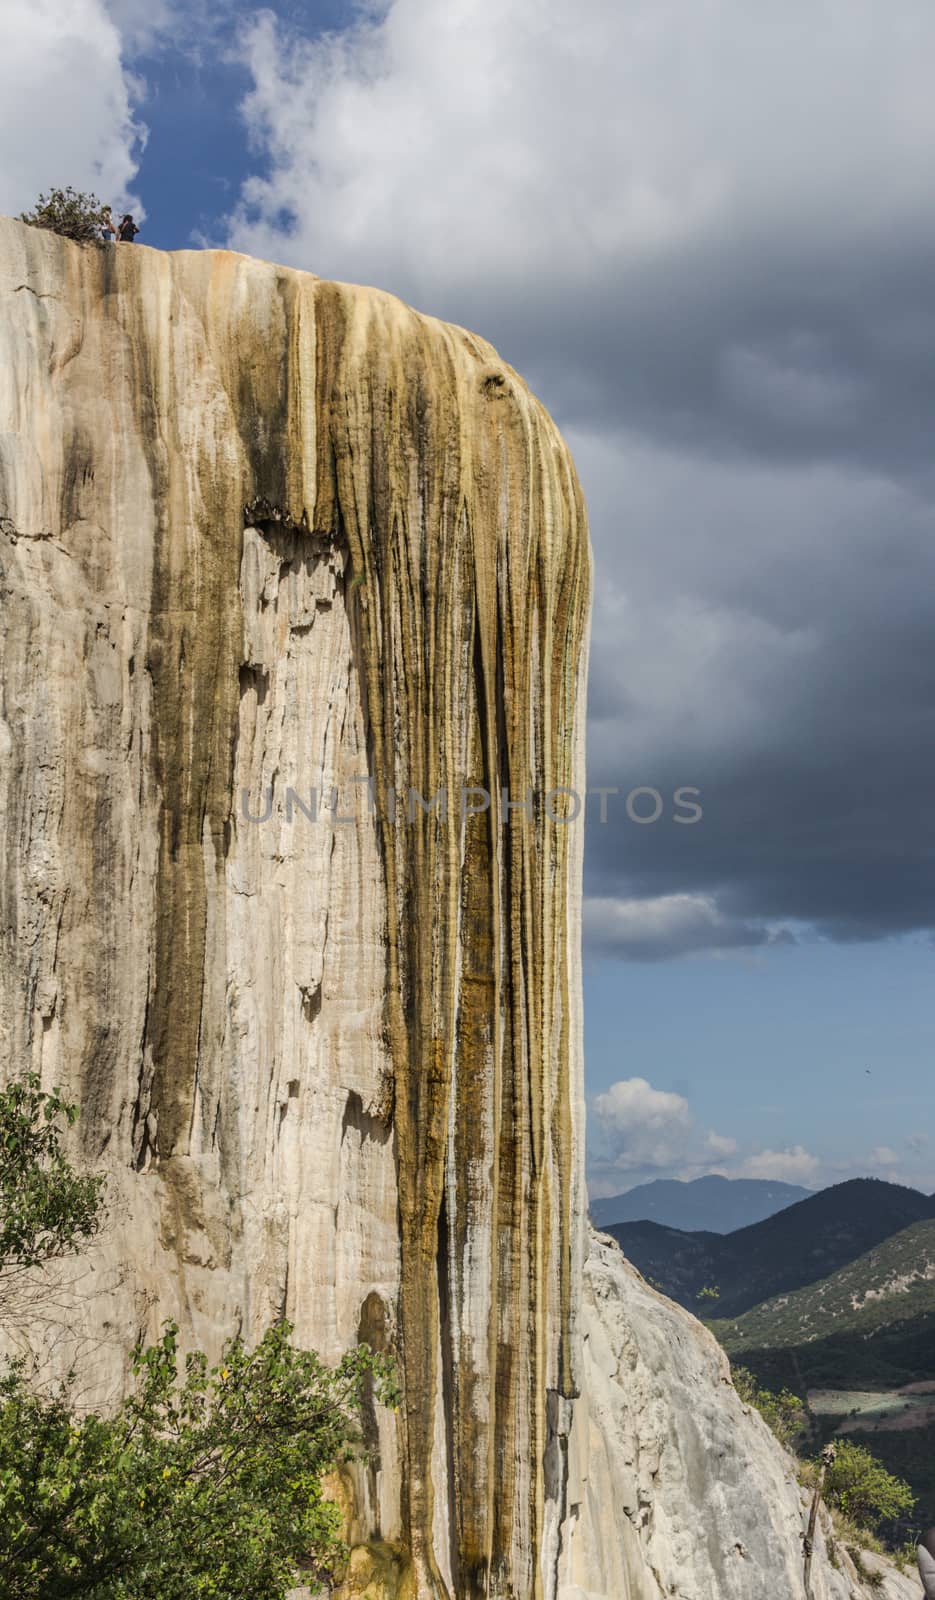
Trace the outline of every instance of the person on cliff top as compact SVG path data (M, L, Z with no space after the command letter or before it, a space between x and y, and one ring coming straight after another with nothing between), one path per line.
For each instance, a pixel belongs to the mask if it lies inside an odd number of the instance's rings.
M111 208L108 206L104 206L101 225L101 237L106 242L110 242L114 240L116 236L116 231L111 214Z
M140 230L135 224L131 214L124 214L122 219L116 232L116 237L119 242L134 242L136 236Z
M935 1600L935 1527L931 1527L921 1536L917 1549L917 1554L920 1577L922 1581L926 1600Z

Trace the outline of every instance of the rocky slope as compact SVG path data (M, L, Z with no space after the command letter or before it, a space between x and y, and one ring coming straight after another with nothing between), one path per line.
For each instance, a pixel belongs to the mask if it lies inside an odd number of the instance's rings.
M82 1156L110 1174L110 1226L78 1283L60 1286L59 1319L104 1395L121 1383L126 1345L170 1315L209 1352L234 1328L252 1336L282 1314L329 1359L360 1337L397 1351L405 1395L401 1413L364 1419L374 1458L340 1485L355 1555L345 1592L423 1600L517 1600L764 1592L759 1545L738 1510L716 1525L750 1548L748 1589L722 1590L710 1543L713 1505L739 1506L738 1473L765 1473L754 1510L778 1492L780 1469L762 1436L734 1463L730 1440L748 1434L694 1322L681 1320L684 1361L707 1372L703 1429L679 1410L693 1394L678 1349L657 1331L680 1314L647 1294L600 1245L584 1286L579 940L581 828L561 820L570 789L581 789L589 566L585 514L572 463L550 419L488 344L374 291L338 285L227 253L84 247L8 221L0 225L0 969L0 1055L6 1075L31 1065L82 1102ZM784 1490L780 1566L791 1577L798 1555L792 1490Z

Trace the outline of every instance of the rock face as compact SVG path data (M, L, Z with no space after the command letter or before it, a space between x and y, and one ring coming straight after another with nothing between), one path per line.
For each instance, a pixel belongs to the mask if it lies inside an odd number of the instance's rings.
M562 1512L561 1445L574 1389L575 1295L581 1261L578 927L581 828L561 820L579 778L589 576L586 518L572 463L548 416L486 343L374 291L345 287L226 253L82 247L10 222L1 236L5 326L0 390L3 635L2 1045L6 1071L33 1064L80 1099L85 1157L111 1171L115 1218L104 1265L127 1269L74 1311L87 1328L155 1326L167 1313L209 1348L234 1327L253 1335L282 1313L328 1357L363 1335L398 1350L406 1396L399 1420L379 1418L380 1468L354 1486L351 1537L400 1542L417 1595L545 1595Z
M100 1394L120 1386L127 1343L169 1316L211 1353L232 1330L253 1337L283 1314L329 1360L360 1338L398 1353L403 1409L364 1418L374 1460L341 1484L354 1556L346 1593L425 1600L762 1596L766 1544L750 1521L770 1500L783 1551L771 1593L792 1596L799 1552L796 1491L758 1421L744 1418L699 1327L638 1284L608 1244L597 1244L584 1280L579 942L580 825L564 821L584 783L581 741L589 583L587 528L574 468L552 422L483 340L416 314L390 297L224 253L80 247L12 222L0 224L0 694L0 1048L5 1075L32 1066L81 1101L81 1156L110 1175L109 1227L79 1284L61 1288L73 1348L89 1340ZM735 1434L756 1481L743 1515ZM847 1593L823 1568L816 1600Z

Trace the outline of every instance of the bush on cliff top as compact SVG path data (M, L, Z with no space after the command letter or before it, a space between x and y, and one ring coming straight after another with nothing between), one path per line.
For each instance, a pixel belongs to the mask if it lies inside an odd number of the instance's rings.
M105 207L95 194L78 191L70 186L51 190L49 194L40 194L33 211L20 214L20 220L33 226L48 230L80 243L101 242L105 216Z

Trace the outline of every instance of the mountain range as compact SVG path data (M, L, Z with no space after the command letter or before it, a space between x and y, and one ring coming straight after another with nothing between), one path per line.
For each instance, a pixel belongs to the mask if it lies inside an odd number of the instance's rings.
M716 1308L719 1319L736 1317L779 1294L788 1293L831 1276L901 1230L935 1216L935 1199L912 1189L874 1179L854 1179L820 1191L758 1223L724 1235L711 1231L680 1230L647 1221L616 1224L605 1227L644 1276L671 1298L696 1311Z
M603 1230L615 1224L647 1220L672 1228L688 1231L701 1230L724 1234L754 1224L809 1196L811 1191L798 1185L757 1179L730 1179L716 1174L692 1180L656 1180L639 1185L624 1193L591 1201L590 1210L595 1226Z

